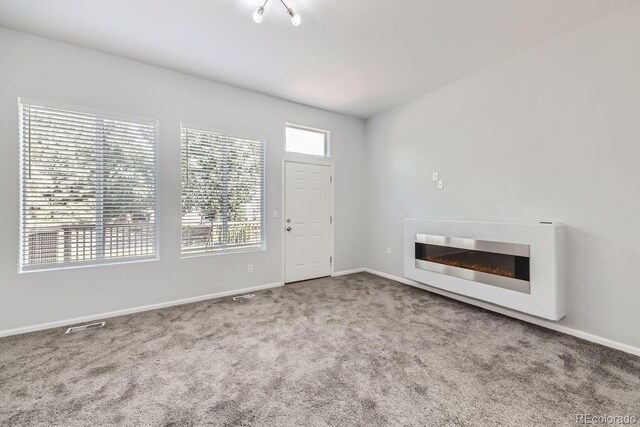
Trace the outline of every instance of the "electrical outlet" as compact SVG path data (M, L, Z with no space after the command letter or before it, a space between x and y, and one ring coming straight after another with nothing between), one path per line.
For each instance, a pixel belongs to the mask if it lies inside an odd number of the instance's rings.
M443 181L441 180L439 180L437 184L438 189L443 189L444 187Z
M438 172L433 172L432 176L432 180L434 181L438 181Z
M252 273L254 272L254 268L253 265L248 265L248 273Z
M387 247L386 250L386 254L389 255L391 254L391 247Z

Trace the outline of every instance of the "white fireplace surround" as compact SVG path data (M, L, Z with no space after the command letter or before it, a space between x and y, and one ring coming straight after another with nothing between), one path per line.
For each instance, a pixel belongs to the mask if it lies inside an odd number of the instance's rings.
M546 319L557 321L565 315L563 288L563 266L564 228L562 224L554 223L503 223L413 219L404 219L404 274L408 278L427 285L495 304ZM525 293L486 284L444 274L417 268L415 260L415 243L417 234L426 234L488 241L529 245L530 249L530 293Z

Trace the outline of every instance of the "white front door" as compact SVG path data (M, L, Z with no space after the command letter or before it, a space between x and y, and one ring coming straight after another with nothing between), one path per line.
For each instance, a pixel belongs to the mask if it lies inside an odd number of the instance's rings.
M331 275L331 168L327 166L290 162L286 162L285 189L285 283L287 283Z

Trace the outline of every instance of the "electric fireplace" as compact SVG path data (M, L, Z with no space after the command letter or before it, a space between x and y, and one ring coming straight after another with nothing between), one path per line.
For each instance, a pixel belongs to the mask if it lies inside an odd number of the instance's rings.
M405 218L403 222L403 258L404 278L407 284L434 292L440 292L449 297L492 309L483 302L554 321L561 319L566 314L565 289L565 225L558 223L541 222L535 223L513 223Z
M416 234L415 245L415 267L421 269L443 274L524 293L530 294L530 246L525 244L509 243L425 234Z

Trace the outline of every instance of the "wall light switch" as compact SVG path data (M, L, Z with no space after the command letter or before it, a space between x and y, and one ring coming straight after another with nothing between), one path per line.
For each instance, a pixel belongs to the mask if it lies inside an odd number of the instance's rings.
M439 180L438 179L438 172L433 172L432 176L432 180L435 181Z
M443 189L444 187L443 180L439 180L437 183L438 190L439 189Z
M275 210L273 212L273 218L277 218L278 216L278 212L279 211Z
M389 247L386 248L386 253L387 255L391 254L391 248Z

